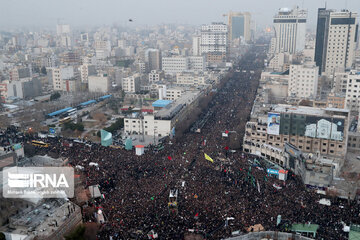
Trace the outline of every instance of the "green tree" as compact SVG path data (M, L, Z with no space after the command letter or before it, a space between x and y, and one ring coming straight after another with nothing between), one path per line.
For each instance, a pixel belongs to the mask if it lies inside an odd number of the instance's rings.
M44 66L41 68L41 72L43 75L47 75L47 71L45 67Z
M61 97L60 93L58 92L54 92L56 93L51 94L50 98L50 102L51 101L55 100Z
M36 66L32 68L34 69L32 71L36 73L40 73L40 68Z
M119 130L124 127L124 119L122 118L118 118L115 123L114 123L110 126L106 128L104 128L104 130L109 132L113 133L118 130ZM99 130L97 133L98 138L99 137L101 136L101 132Z
M85 227L84 225L80 225L74 229L71 233L66 236L65 237L66 240L85 240L84 234L85 232Z
M80 131L84 131L84 125L81 123L66 122L65 124L64 122L63 128L64 130L69 129L73 131L77 130Z

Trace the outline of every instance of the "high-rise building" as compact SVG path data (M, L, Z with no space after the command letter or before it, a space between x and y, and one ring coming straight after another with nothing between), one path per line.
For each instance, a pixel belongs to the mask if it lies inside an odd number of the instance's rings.
M248 12L240 13L242 12L229 12L228 17L229 35L229 39L232 40L242 37L246 42L250 42L251 38L251 14Z
M301 51L305 48L306 20L307 22L307 11L300 9L297 7L293 9L283 8L282 7L279 11L274 17L273 24L274 22L275 40L275 47L274 52L277 53L283 52L287 52L291 54Z
M325 59L322 58L326 58L326 55L328 36L329 31L328 28L329 28L330 14L333 10L326 10L326 8L319 8L318 11L317 27L316 34L315 55L315 61L317 66L319 66L319 73L320 75L325 68Z
M57 35L59 35L70 34L70 25L66 24L57 24Z
M317 65L320 73L324 72L329 75L334 75L334 71L343 71L347 68L351 68L353 66L355 57L355 49L357 40L358 26L356 22L357 13L351 12L344 10L340 12L336 12L333 10L328 10L324 8L319 8L318 11L317 32L316 36L315 59Z
M195 36L193 37L192 48L192 52L194 56L199 56L201 54L200 50L201 36Z
M154 70L160 70L161 68L161 51L158 49L149 49L147 52L149 71Z
M200 55L206 55L209 62L226 61L228 54L229 50L228 37L228 28L226 24L222 23L214 23L207 25L203 25L201 28L201 34Z
M70 48L72 44L71 43L71 38L70 33L71 35L70 26L71 25L65 24L58 24L57 27L58 43L57 41L58 46L66 48Z

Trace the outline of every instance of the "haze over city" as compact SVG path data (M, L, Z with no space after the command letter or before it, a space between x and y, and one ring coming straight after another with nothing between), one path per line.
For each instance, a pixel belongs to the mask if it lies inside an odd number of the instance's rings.
M360 240L360 69L359 16L360 1L350 0L222 0L148 0L103 0L9 0L0 2L0 240L113 240L146 239L194 240Z
M113 24L126 25L129 18L134 19L133 25L151 25L168 23L187 24L199 25L207 22L216 21L223 21L226 19L221 16L229 11L247 11L251 12L259 27L269 26L272 18L279 8L298 6L309 10L309 23L308 27L314 29L316 25L316 9L319 7L324 7L326 2L328 9L342 9L347 8L356 11L360 11L360 1L354 0L258 0L251 1L243 0L185 0L181 1L169 0L106 0L102 1L92 0L79 0L75 1L69 0L58 1L54 0L12 0L10 1L2 1L0 11L0 29L12 27L49 27L57 23L58 19L75 26L97 26L105 24Z

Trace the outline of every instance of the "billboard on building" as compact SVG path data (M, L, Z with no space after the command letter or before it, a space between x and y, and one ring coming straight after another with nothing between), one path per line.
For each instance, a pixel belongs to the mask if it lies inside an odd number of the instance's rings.
M280 127L280 114L278 113L270 113L269 111L268 115L267 126L267 133L270 134L275 135L279 135Z
M343 140L344 130L344 119L330 118L323 118L315 116L307 116L306 119L305 133L304 135L308 137L327 139L341 141Z

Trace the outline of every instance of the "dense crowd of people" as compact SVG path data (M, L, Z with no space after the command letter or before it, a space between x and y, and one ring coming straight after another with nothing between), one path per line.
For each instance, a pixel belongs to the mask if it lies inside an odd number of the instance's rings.
M96 202L96 207L103 210L106 222L102 225L98 235L99 239L146 239L149 232L161 239L183 239L186 233L197 233L208 239L219 239L231 236L231 232L239 230L244 233L251 225L260 224L267 230L291 231L281 225L277 226L278 215L288 222L306 224L311 223L320 225L316 237L318 239L347 239L348 233L343 232L343 224L348 225L360 220L360 206L353 201L332 199L332 206L325 206L317 203L322 197L312 191L307 190L299 178L290 172L286 182L267 176L265 163L256 157L237 151L229 151L229 137L223 137L222 133L244 127L250 113L255 96L258 82L263 64L261 48L253 48L240 63L240 71L233 72L231 78L219 88L209 105L209 111L214 112L199 133L188 132L180 138L168 139L164 142L165 149L156 153L152 147L142 156L135 155L134 151L106 147L93 143L89 145L76 143L71 147L62 145L63 140L56 138L47 140L51 143L50 149L37 149L38 153L50 151L68 159L71 166L82 166L86 186L99 185L103 197ZM177 209L169 209L169 193L173 188L178 190ZM212 158L214 162L204 159L205 153ZM89 162L98 164L90 167ZM240 140L243 133L239 133ZM253 74L248 70L254 70Z

